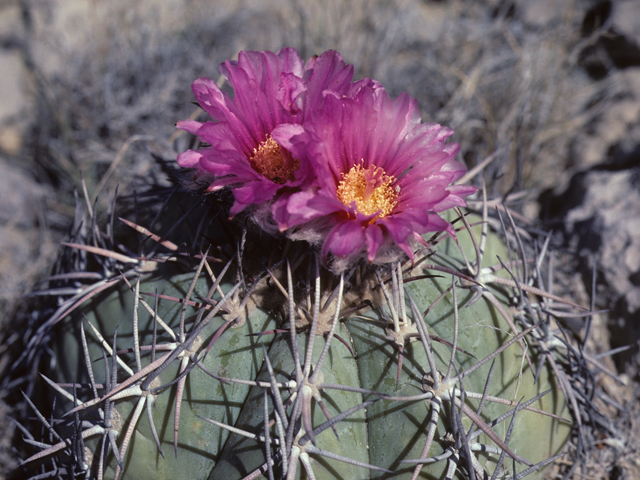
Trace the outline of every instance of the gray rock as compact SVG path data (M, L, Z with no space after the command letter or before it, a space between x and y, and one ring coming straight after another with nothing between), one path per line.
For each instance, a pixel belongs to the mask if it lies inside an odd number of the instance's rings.
M543 200L553 217L561 223L566 243L578 255L577 272L581 275L587 291L591 289L593 261L596 261L596 308L607 310L608 326L611 336L611 347L632 346L640 341L640 267L640 161L634 167L621 170L592 169L575 174L562 194ZM639 354L636 348L614 358L623 371L636 372L639 358L633 358Z
M565 217L567 231L577 246L582 256L597 254L598 269L607 287L611 289L617 300L624 298L626 313L631 314L640 309L640 167L621 171L592 171L582 177L584 192L581 204L570 210Z
M9 163L0 159L0 309L11 310L12 305L19 301L35 278L41 274L41 270L49 261L55 249L53 241L45 223L44 214L44 203L48 193L47 189L33 180L28 175Z
M637 14L639 6L637 0L623 0L615 3L612 13L611 22L616 30L630 41L640 47L640 16Z

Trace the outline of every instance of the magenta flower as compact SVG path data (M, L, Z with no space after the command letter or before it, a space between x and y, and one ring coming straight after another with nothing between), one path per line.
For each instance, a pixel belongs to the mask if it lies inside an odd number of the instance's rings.
M191 120L179 121L176 127L196 135L209 146L198 150L190 150L178 155L179 166L196 169L196 177L209 183L208 191L215 191L227 186L233 189L235 201L230 214L235 215L250 205L271 201L280 188L301 186L312 171L282 147L278 140L282 135L289 136L321 106L326 92L342 93L349 88L354 67L345 65L341 56L336 51L329 51L311 59L305 64L295 49L285 48L275 53L241 51L237 61L227 61L219 68L234 91L233 100L208 78L200 78L193 83L192 88L200 106L215 120L202 123Z
M323 258L331 251L335 256L352 260L365 253L369 261L384 261L400 253L398 247L413 259L412 239L417 235L437 231L447 231L453 234L453 227L437 214L454 206L465 206L464 197L476 191L475 187L450 185L465 173L465 167L453 159L460 149L458 144L444 142L454 131L436 124L422 124L416 100L403 93L393 102L381 86L371 80L352 85L347 97L327 96L323 110L316 113L313 121L305 125L305 131L280 141L297 158L308 158L316 177L314 184L298 192L280 198L273 206L274 217L282 231L287 230L291 238L305 238L322 244Z

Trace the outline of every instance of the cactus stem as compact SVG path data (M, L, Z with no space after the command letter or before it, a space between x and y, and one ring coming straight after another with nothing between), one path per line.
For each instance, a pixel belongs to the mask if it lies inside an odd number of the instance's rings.
M481 433L487 434L486 429L474 432L474 428L480 424L474 422L468 433L464 432L457 409L452 407L452 414L454 418L454 443L446 448L442 454L432 457L424 457L428 451L426 444L420 459L414 459L402 460L400 463L417 464L412 478L416 478L422 465L449 459L449 469L446 477L452 477L457 468L460 452L468 463L468 471L470 478L477 476L481 478L487 478L487 474L476 458L471 452L481 452L499 454L500 456L492 477L495 478L500 469L505 454L508 454L517 461L533 467L527 460L511 453L509 449L505 448L509 441L513 430L515 416L520 410L525 408L525 404L518 403L517 407L484 426L490 431L489 425L494 426L503 421L510 416L512 417L504 442L499 441L498 448L488 445L471 442ZM471 409L463 403L463 398L455 404L468 416ZM526 406L536 401L541 396L537 396L526 403ZM471 417L479 418L480 405L477 412L473 412ZM541 461L538 468L543 466Z
M45 381L72 403L74 418L66 423L75 429L66 441L50 441L39 446L41 451L28 462L57 452L70 450L75 470L85 472L102 480L110 461L117 477L134 474L129 462L139 461L138 438L133 433L145 422L140 420L145 407L155 446L150 441L152 452L164 457L161 447L166 438L161 440L153 420L156 396L175 384L165 410L161 435L166 428L170 437L172 412L174 454L178 454L178 433L182 416L182 435L189 415L195 415L207 423L258 442L257 463L264 463L245 477L294 478L298 473L313 478L322 476L313 458L336 460L374 471L393 472L364 462L368 457L349 451L351 438L343 429L345 421L366 431L363 437L374 446L373 433L381 416L375 406L366 414L366 425L356 413L381 400L385 406L384 415L412 408L409 404L418 402L424 419L417 422L420 427L412 440L420 453L422 434L426 438L418 460L407 461L397 458L396 462L412 463L412 480L424 475L423 465L438 460L447 461L446 478L452 478L463 470L470 479L489 477L477 459L483 455L500 456L492 478L507 470L501 466L507 454L514 460L513 474L517 479L515 462L532 465L517 454L518 448L509 446L515 415L524 409L565 422L561 417L533 407L548 391L525 402L517 402L489 395L494 360L518 341L528 360L525 337L533 339L531 345L541 360L536 373L546 361L570 404L573 415L580 421L579 403L583 398L561 368L562 355L573 358L572 362L588 362L588 358L555 335L549 316L593 315L593 308L589 311L555 296L550 288L545 289L540 274L543 260L552 260L548 252L549 236L539 252L526 258L522 242L526 238L516 227L512 216L505 205L507 224L502 233L517 245L515 257L491 267L483 267L488 227L486 194L483 190L483 221L475 223L458 210L457 229L461 241L469 235L473 244L472 256L461 261L432 249L447 237L439 232L429 242L430 253L420 252L421 257L412 265L407 261L380 267L362 263L337 277L322 271L317 253L311 247L288 243L282 262L272 263L282 250L273 248L269 261L259 252L257 259L251 252L257 246L244 228L241 240L225 249L213 247L228 261L220 273L215 274L210 265L217 261L196 237L203 238L204 214L194 224L196 230L190 251L184 252L167 239L178 224L188 221L186 213L162 236L131 222L123 223L154 242L151 255L139 257L92 227L90 244L69 243L80 258L95 256L105 273L90 278L85 289L73 288L67 291L72 295L45 325L49 327L105 289L122 281L133 294L133 313L128 319L134 345L116 350L116 334L110 345L97 330L102 321L99 312L93 321L86 320L97 341L92 342L101 348L106 374L104 384L96 384L83 321L80 326L84 362L90 379L67 383L56 383L45 377ZM202 406L187 401L186 378L196 368L220 383L253 386L242 408L261 413L264 417L255 423L229 413L238 403L223 393L227 417L212 419L197 414ZM489 353L475 354L482 359L459 371L456 366L470 361L457 353L474 356L457 345L466 341L465 329L486 319L469 321L463 309L476 299L484 300L497 323L503 324L502 316L509 325L509 341ZM370 351L361 351L356 334L344 341L339 335L340 321L348 316L351 321L365 318L368 323L382 326L384 335L374 331L369 335L377 342L371 352L389 356L392 365L397 361L397 372L391 371L389 380L379 384L363 382L365 369L359 363ZM184 296L165 289L164 294L144 292L140 282L151 276L147 269L160 268L169 259L188 264L193 277L187 279L188 287ZM211 351L221 349L221 364L227 354L236 354L235 347L220 346L229 337L246 339L244 334L262 336L248 349L253 362L251 373L224 373L228 366L213 367L202 363ZM334 338L344 343L353 355L352 344L358 351L358 381L328 380L332 372L344 367L351 361ZM445 454L429 457L441 418L452 431L453 442L445 447ZM491 363L483 393L466 391L463 380L486 363ZM216 463L212 475L226 468L227 454L239 456L249 449L238 448L230 441L218 450L209 450ZM84 439L101 435L99 466L84 453ZM231 329L242 324L256 307L271 318L262 332L254 331L263 317L257 316L246 322L250 328L242 331ZM500 403L513 409L493 419L481 411L487 402ZM506 286L514 300L510 310L490 290L491 285ZM171 328L170 313L159 315L158 305L161 300L170 300L180 322ZM138 317L140 304L152 317L153 337ZM422 306L423 297L413 289L421 283L436 285L427 291L429 308ZM338 390L357 394L344 406L332 395ZM452 334L435 335L439 322L453 322ZM228 287L222 283L233 263L237 280ZM120 412L128 411L129 405L120 399L134 399L133 411L124 422L119 419ZM171 364L177 366L177 374L168 379L158 375ZM263 335L281 333L270 347L255 348L262 338L268 346L270 340ZM506 435L496 433L493 428L511 416ZM366 308L376 309L377 320L356 313ZM91 409L100 417L97 421L86 412L80 423L79 411ZM197 293L204 283L198 280L205 280L210 287L205 297ZM394 468L379 457L371 455L371 462ZM109 241L116 247L116 255L105 255ZM170 250L172 256L153 254L158 247ZM459 301L461 287L474 299ZM336 437L341 448L326 448L325 440L335 442ZM86 395L78 399L75 394L76 388L87 388ZM205 337L203 328L208 324L217 326ZM451 276L450 287L440 279L443 273ZM158 325L166 334L158 345ZM125 273L116 272L117 263L125 264ZM529 472L549 462L540 462L524 471ZM486 434L488 445L479 444L481 434ZM462 425L463 416L471 425L467 432ZM91 224L95 226L95 212L90 207ZM413 388L421 388L420 395L410 395ZM269 265L257 273L256 266L263 263ZM407 385L401 385L401 374L408 378ZM402 405L387 409L386 404L392 402ZM402 394L392 391L394 376L396 390L403 389ZM46 294L60 294L60 290L50 289ZM345 450L355 459L342 457ZM482 232L479 241L475 236L480 227ZM192 308L196 310L195 318L189 317ZM54 422L43 423L53 430ZM155 305L151 303L147 296L153 296ZM453 314L448 313L451 299ZM223 433L214 432L224 441ZM284 325L276 323L279 315ZM442 349L435 341L448 346ZM334 433L323 433L330 427ZM194 374L190 388L196 383ZM222 226L230 231L233 225ZM531 300L539 296L538 304ZM118 379L117 372L126 376ZM410 423L414 417L407 413ZM159 469L173 460L169 459ZM156 352L163 352L157 359Z
M283 465L286 470L284 478L293 478L297 470L296 466L299 459L310 479L314 476L312 465L309 461L309 454L318 455L375 470L390 472L390 471L332 453L315 446L315 437L328 428L332 428L337 437L336 424L381 398L365 401L332 417L324 404L320 395L320 390L334 387L322 381L321 368L341 316L340 308L344 285L344 275L341 276L334 300L336 304L330 329L323 349L314 366L310 354L313 348L315 336L309 335L306 354L302 355L293 345L297 345L298 341L295 333L295 311L293 305L293 284L289 265L287 269L288 284L287 297L289 308L289 333L292 343L290 348L296 363L292 375L295 380L285 385L277 381L268 356L263 345L265 363L270 379L267 386L262 382L255 382L260 386L269 388L274 402L276 425L279 419L286 430L284 441L275 442L271 438L270 445L280 445L278 453L283 458ZM312 332L316 330L320 315L321 291L319 270L316 266L313 306L310 320ZM313 429L311 417L311 399L315 399L327 419L323 424ZM291 414L287 416L280 392L280 388L289 388L292 392L287 404L293 406ZM266 443L267 435L258 435L245 432L240 434L266 444L264 448L270 448ZM264 453L268 461L258 470L267 474L272 464L270 451ZM364 389L339 385L340 389L359 391L368 394L375 393ZM211 423L231 431L232 427L206 419ZM271 424L265 423L263 429L268 429ZM298 360L304 355L304 363ZM247 478L252 478L255 471Z
M508 342L488 356L462 372L451 378L451 371L454 364L457 339L455 331L457 324L457 305L455 285L455 277L452 277L452 287L454 299L454 339L451 357L447 373L443 378L435 367L432 356L432 349L429 336L426 332L426 327L424 320L411 296L406 292L416 324L426 352L431 371L428 377L431 381L425 384L427 391L423 398L426 399L430 398L433 405L430 424L434 424L439 412L440 398L449 401L460 409L468 417L500 448L510 456L519 462L527 465L531 465L527 460L512 452L508 447L491 429L483 420L464 403L464 390L462 394L463 398L459 399L454 394L450 393L451 388L455 390L454 385L482 365L493 359L502 351L538 326L533 326L515 336ZM428 428L423 456L428 452L433 435ZM385 400L401 400L401 398L385 396ZM485 394L481 397L483 402L487 398L485 386ZM414 476L418 475L415 469Z

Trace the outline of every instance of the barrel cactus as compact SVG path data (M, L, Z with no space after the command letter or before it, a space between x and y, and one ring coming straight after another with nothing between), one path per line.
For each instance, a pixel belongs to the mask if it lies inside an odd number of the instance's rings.
M571 390L561 366L550 316L562 306L581 308L544 290L545 245L533 252L505 207L498 214L502 228L488 216L488 201L476 199L480 214L468 214L462 207L475 188L453 184L465 171L453 158L459 146L444 141L453 132L436 124L422 124L414 100L404 94L392 101L379 83L368 79L352 83L352 69L333 51L303 62L292 48L275 53L242 52L237 62L227 62L220 68L235 91L233 100L208 79L197 80L192 87L200 104L217 122L184 121L177 124L209 145L181 153L177 162L190 171L171 194L156 193L146 217L138 207L135 218L121 218L121 229L112 217L106 233L98 230L95 213L88 204L82 226L66 245L70 268L52 277L50 294L66 294L57 310L33 337L32 349L47 347L55 357L41 375L56 398L53 423L29 400L48 433L43 441L29 440L40 450L24 463L45 465L32 478L55 475L88 478L178 479L311 478L319 479L497 477L534 475L556 458L571 430Z

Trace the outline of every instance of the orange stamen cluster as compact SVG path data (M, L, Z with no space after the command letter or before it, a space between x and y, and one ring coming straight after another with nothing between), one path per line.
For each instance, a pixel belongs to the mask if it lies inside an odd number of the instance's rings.
M387 175L383 169L372 165L364 169L361 163L352 167L348 172L342 174L342 179L337 188L337 198L343 203L348 206L355 200L358 211L366 215L370 215L380 212L376 218L382 218L392 213L397 203L398 192L391 186L396 180L394 176Z
M257 148L253 149L253 154L249 159L251 167L257 172L275 183L282 184L294 180L294 173L300 166L300 161L292 158L288 155L283 154L280 146L269 134L266 139Z

